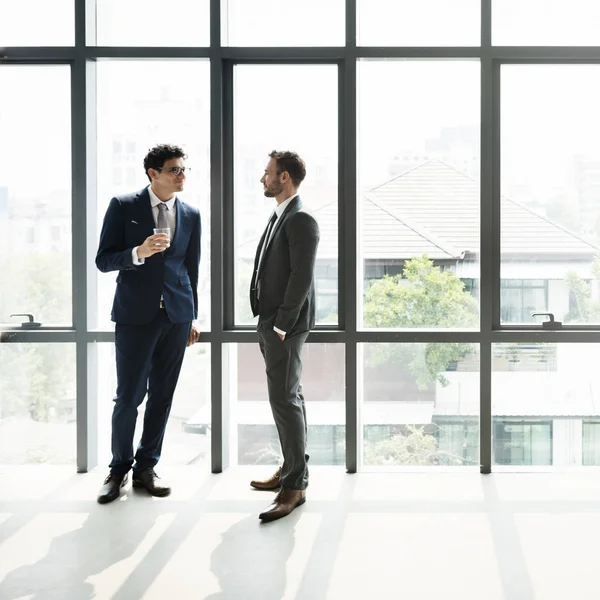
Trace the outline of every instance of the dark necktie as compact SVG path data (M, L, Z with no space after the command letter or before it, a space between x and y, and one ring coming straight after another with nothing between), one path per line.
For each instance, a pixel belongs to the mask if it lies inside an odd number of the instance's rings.
M260 267L267 247L269 242L270 237L276 221L277 219L277 215L275 211L274 211L267 225L263 242L261 250L260 256L257 267L257 271L260 271Z

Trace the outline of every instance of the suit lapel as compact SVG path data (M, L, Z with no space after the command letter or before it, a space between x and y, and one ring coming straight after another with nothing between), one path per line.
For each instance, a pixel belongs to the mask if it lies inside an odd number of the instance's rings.
M137 209L139 217L139 224L148 229L148 236L153 234L153 230L156 226L154 219L149 193L146 187L137 194ZM175 212L176 223L174 235L170 246L165 252L165 254L172 252L176 242L179 239L182 228L185 223L187 212L187 206L176 197L174 208Z
M269 250L275 237L279 232L284 220L290 215L301 209L302 205L299 196L296 196L286 208L283 214L276 221L268 241L260 265L255 265L255 273L257 270L257 279L267 259ZM257 261L263 242L266 230L259 244L259 249L257 255Z
M266 228L263 232L257 247L254 264L253 273L251 280L251 298L255 293L256 287L256 283L258 279L258 269L262 246L263 246L266 234L268 229Z
M277 234L287 216L296 212L301 209L301 204L300 197L296 196L290 203L286 208L283 214L276 221L266 247L265 252L265 257L268 250L271 245L273 240Z
M263 233L258 244L257 249L255 255L254 267L254 271L256 274L258 267L259 260L260 258L261 252L268 229L268 226L263 232Z
M185 205L177 198L176 198L174 206L176 211L176 223L174 235L172 240L171 247L175 246L176 240L178 239L182 226L185 221L185 217L184 213L186 209Z
M155 226L150 199L149 193L147 188L145 188L139 192L137 196L137 207L139 218L139 224L145 227L149 231L148 235L152 235L152 231Z

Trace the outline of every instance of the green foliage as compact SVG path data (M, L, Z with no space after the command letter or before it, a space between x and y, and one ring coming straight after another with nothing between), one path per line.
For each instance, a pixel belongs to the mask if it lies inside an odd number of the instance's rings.
M433 435L426 433L422 427L408 425L404 427L405 432L394 435L390 438L375 442L365 443L365 465L400 465L417 466L440 465L465 465L465 460L461 457L439 449L437 438Z
M0 395L2 399L2 416L28 416L35 421L48 422L61 418L69 407L65 405L65 398L75 401L74 376L75 365L74 348L71 344L9 344L2 348L2 360L0 388Z
M364 460L366 465L431 465L431 458L437 451L437 441L434 436L425 434L422 428L414 426L406 426L407 435L397 434L387 439L372 443L365 443L365 455Z
M364 312L365 323L368 327L379 328L467 328L477 326L478 312L477 302L469 293L465 292L464 285L456 275L449 270L443 271L424 255L405 262L402 276L388 277L373 282L366 293Z
M65 344L7 344L2 347L0 366L0 396L2 400L2 417L29 415L34 421L47 422L61 417L66 407L63 400L70 396L74 401L74 375L75 363L73 346ZM0 266L2 293L0 297L0 314L8 317L12 312L32 312L36 319L44 324L55 323L71 323L71 274L69 257L59 253L27 255L20 260L7 258ZM14 318L15 325L20 322Z
M407 261L401 276L385 277L372 283L365 294L364 315L365 325L372 328L467 328L476 327L478 322L478 302L464 289L464 285L456 275L449 270L442 271L425 255ZM367 359L369 366L376 366L390 362L397 364L399 369L406 369L414 376L420 389L424 389L436 382L447 386L447 380L444 375L449 366L473 352L472 344L456 343L430 343L416 347L410 344L378 344L369 346Z
M50 253L28 255L19 260L9 257L0 263L0 282L2 289L0 296L0 314L7 320L11 313L31 313L45 325L57 323L63 325L71 323L71 278L70 257L64 253L52 252ZM15 324L19 323L18 319L10 319Z
M566 273L566 282L570 292L573 296L575 301L572 310L564 316L564 321L568 323L595 323L600 321L600 301L592 298L592 289L590 283L582 279L573 270ZM597 285L600 285L600 256L597 255L594 260L592 271Z

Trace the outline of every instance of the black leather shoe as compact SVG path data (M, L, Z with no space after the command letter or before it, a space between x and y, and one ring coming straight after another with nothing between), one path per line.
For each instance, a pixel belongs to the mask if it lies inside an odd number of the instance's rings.
M127 473L120 475L113 474L111 473L105 480L103 485L100 490L97 499L98 503L103 504L111 502L119 497L121 488L127 483L128 477Z
M157 497L164 497L170 495L171 491L171 488L159 482L160 478L155 473L154 469L150 468L139 472L134 471L132 479L132 486L138 488L145 488L148 492L150 494Z

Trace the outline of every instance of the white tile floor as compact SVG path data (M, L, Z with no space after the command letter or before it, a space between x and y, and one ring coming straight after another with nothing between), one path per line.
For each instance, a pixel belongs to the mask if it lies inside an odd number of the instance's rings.
M600 598L598 569L600 530L600 473L498 474L483 477L477 473L364 473L349 476L341 469L312 467L307 503L283 520L261 526L257 516L274 494L250 490L248 479L270 473L270 469L237 468L217 476L195 467L160 470L175 490L168 499L154 499L129 487L120 500L102 507L94 501L105 474L102 470L79 476L70 469L47 467L1 467L0 472L0 600L210 599L215 600L379 600L384 599L431 600L552 600L570 597L582 600Z

